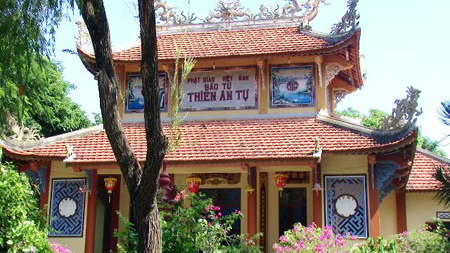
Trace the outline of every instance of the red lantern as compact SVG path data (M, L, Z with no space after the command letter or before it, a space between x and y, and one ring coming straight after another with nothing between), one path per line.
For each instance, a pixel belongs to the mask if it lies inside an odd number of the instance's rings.
M284 186L285 187L287 179L287 175L283 173L276 173L274 177L275 183L279 190L279 191L283 191Z
M117 179L113 177L106 177L108 178L104 178L105 188L108 192L109 198L109 203L111 200L111 196L112 192L115 188L115 186Z
M196 193L198 190L201 182L201 178L197 177L193 175L190 175L186 180L186 185L188 189L191 193Z

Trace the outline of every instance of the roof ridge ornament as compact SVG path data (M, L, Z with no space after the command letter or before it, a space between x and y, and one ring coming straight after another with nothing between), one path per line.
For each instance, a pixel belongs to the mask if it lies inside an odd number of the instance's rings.
M240 21L247 20L266 20L288 18L299 17L303 18L303 26L307 26L316 16L318 12L318 7L320 3L327 4L325 0L306 0L302 3L298 0L284 0L288 2L282 9L279 5L275 8L267 4L262 4L259 9L260 12L256 15L251 13L248 9L242 6L240 0L219 0L218 4L214 11L209 13L209 16L202 20L202 23L208 24L218 22ZM175 7L171 7L165 0L155 0L155 11L163 10L156 13L158 24L165 26L191 24L198 18L193 14L184 15L184 12L181 12L181 18L174 12Z
M347 7L348 7L347 11L341 19L341 21L333 25L331 29L331 34L335 35L345 33L356 28L358 26L359 22L360 15L356 12L356 7L359 0L348 0Z
M418 105L418 99L420 95L421 91L411 86L407 90L407 97L403 99L399 100L399 99L395 100L396 107L393 109L391 114L384 118L380 128L384 130L391 130L400 128L411 125L416 121L415 117L419 116L422 112L422 108L417 109Z

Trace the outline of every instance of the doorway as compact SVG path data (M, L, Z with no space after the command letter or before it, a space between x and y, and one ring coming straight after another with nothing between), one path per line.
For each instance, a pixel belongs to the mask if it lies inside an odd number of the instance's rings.
M306 227L307 217L307 199L306 188L286 188L279 194L279 236L283 235L285 231L293 228L294 224L299 222Z

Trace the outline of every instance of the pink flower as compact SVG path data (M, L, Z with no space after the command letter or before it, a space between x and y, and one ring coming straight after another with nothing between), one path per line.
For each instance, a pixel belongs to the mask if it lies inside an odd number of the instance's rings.
M222 215L221 211L220 213L219 211L218 216L221 217Z
M180 194L177 193L174 199L174 201L178 202L179 200L180 202Z
M181 190L183 191L180 191L181 196L184 201L187 197L186 191L185 190Z
M219 211L220 209L220 207L219 206L215 206L214 209L215 211Z

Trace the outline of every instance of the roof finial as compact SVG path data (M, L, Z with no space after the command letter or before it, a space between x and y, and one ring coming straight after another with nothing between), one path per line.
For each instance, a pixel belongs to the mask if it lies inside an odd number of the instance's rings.
M415 121L415 117L419 116L422 112L422 109L417 110L418 104L418 99L420 95L421 91L410 86L407 91L407 97L401 100L395 100L396 107L392 110L392 114L383 119L383 121L381 125L381 129L388 130L398 129L402 127L411 125Z
M342 20L336 24L335 23L331 29L331 34L339 34L347 32L348 30L355 29L359 23L358 20L360 16L356 11L356 7L359 0L348 0L348 9L344 16L340 19Z

